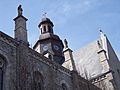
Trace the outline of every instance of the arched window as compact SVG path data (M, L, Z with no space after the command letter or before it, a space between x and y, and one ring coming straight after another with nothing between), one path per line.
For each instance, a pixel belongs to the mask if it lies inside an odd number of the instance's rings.
M51 32L51 26L48 25L48 32Z
M44 30L43 28L45 34L46 32L46 26L43 26Z
M41 29L41 35L42 33L42 27Z
M3 68L4 64L4 60L0 55L0 90L3 90Z
M40 72L36 71L33 73L34 88L34 90L44 90L44 86L43 77Z
M62 86L62 90L67 90L67 87L63 82Z
M47 57L51 60L52 60L52 56L50 55Z

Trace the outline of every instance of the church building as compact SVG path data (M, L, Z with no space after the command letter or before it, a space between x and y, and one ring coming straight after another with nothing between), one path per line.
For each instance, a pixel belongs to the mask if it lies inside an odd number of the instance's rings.
M120 62L116 54L109 41L107 37L102 31L101 29L100 31L100 36L97 41L91 42L91 43L87 45L82 48L81 48L77 51L73 53L75 55L73 55L75 60L75 64L78 72L80 76L81 76L90 81L95 85L102 89L103 90L120 90Z
M102 90L96 86L90 81L85 79L79 75L73 59L72 50L68 47L68 43L66 39L64 41L64 45L63 43L59 36L55 34L53 28L54 24L53 23L49 18L45 17L43 17L38 26L40 30L40 35L39 39L34 46L33 49L29 47L29 43L28 41L26 23L28 19L27 18L23 16L23 10L21 6L21 4L18 8L18 16L14 19L15 23L14 38L0 31L0 90ZM106 52L104 50L102 50L98 52L102 55Z

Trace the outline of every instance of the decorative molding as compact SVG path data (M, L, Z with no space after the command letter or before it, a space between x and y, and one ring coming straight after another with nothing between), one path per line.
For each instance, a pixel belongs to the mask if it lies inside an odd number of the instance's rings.
M54 69L64 73L70 76L71 76L71 71L58 64L53 61L52 61L41 54L37 52L30 48L29 49L29 55L37 59L51 67L54 68Z
M98 76L94 78L90 79L90 82L94 83L93 84L101 81L107 78L107 76L109 73L113 73L113 71L109 70L111 71L109 71Z
M13 38L4 33L0 31L0 39L5 42L14 47L18 45L18 42Z

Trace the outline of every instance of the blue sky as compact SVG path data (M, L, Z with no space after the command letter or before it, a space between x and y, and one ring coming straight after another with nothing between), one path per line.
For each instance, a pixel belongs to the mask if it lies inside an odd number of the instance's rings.
M2 0L0 3L0 30L13 37L14 37L14 24L13 17L14 19L17 15L17 8L19 4L21 4L23 9L23 14L27 19L28 17L27 27L28 31L29 43L33 46L38 39L40 34L39 31L38 25L44 12L47 12L47 16L53 21L54 25L54 32L59 35L62 40L65 38L67 39L72 50L75 51L79 49L89 43L95 40L99 37L99 28L101 28L105 34L106 34L117 54L120 58L120 36L119 38L120 32L120 0Z

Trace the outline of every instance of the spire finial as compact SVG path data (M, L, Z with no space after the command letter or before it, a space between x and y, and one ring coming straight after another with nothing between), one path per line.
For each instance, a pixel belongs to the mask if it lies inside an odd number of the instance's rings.
M103 32L101 29L98 31Z
M103 32L101 28L102 27L99 27L99 31L102 32Z
M22 5L19 5L18 8L18 16L22 16L22 10L23 12Z
M103 29L99 28L100 34L100 35L105 36L106 36L102 30Z
M102 33L104 32L100 29L99 28L100 33Z
M68 43L66 39L64 39L64 47L65 49L68 48Z

